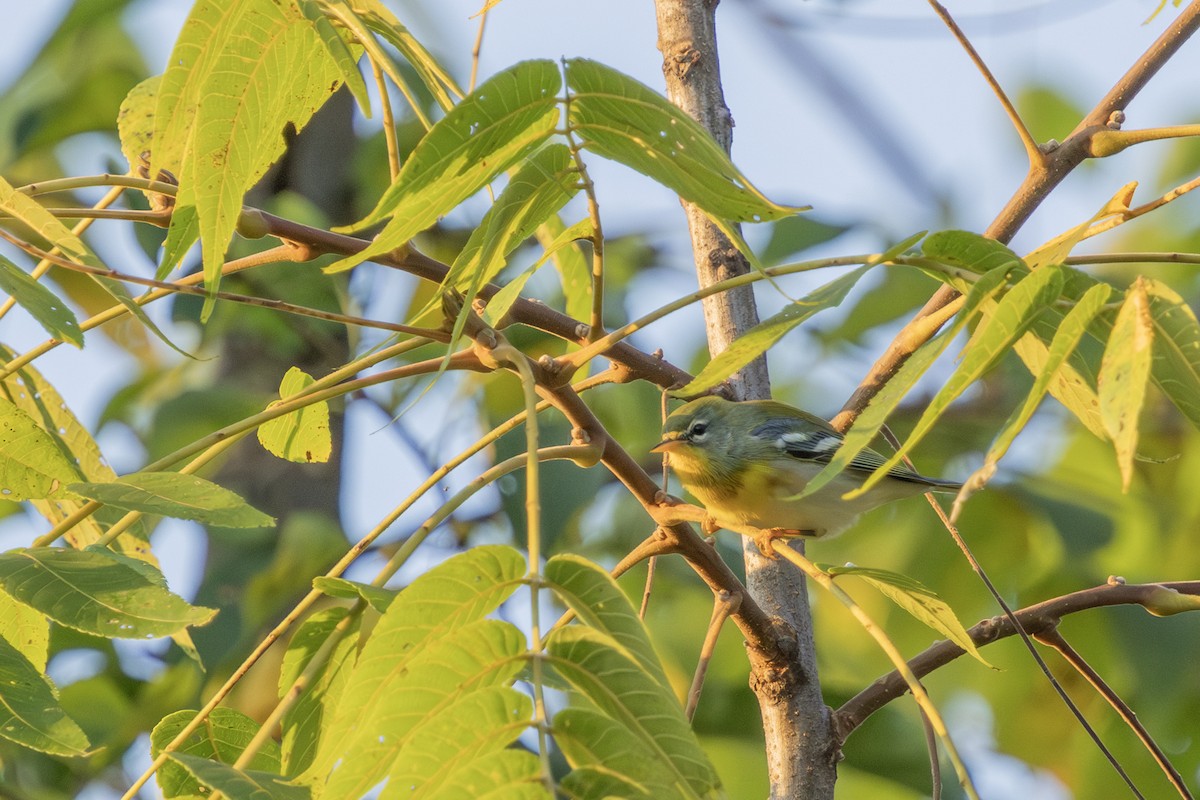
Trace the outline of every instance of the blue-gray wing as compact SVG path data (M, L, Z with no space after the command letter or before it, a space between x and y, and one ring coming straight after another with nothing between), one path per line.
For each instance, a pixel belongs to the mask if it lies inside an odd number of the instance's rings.
M818 417L808 424L799 419L773 418L754 428L751 433L755 437L772 442L784 455L804 461L827 464L844 442L843 436ZM888 460L873 450L864 447L851 461L847 469L869 474L876 470ZM889 470L889 475L895 479L948 487L958 486L953 482L927 478L902 465L898 465Z

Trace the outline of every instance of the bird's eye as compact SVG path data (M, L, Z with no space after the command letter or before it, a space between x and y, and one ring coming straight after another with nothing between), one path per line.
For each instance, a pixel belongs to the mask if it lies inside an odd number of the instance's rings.
M703 436L706 432L708 427L708 423L704 421L697 421L692 424L689 430L689 435L693 437L698 437Z

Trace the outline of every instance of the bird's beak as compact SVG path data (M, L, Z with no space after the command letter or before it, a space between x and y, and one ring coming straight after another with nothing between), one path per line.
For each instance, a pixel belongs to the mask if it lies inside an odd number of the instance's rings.
M665 439L650 449L650 453L669 453L685 444L683 439L674 437Z

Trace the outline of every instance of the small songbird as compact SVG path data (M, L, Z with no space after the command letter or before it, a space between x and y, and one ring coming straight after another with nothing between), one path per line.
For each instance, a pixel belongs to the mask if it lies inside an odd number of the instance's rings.
M726 527L732 530L749 527L763 530L757 541L764 554L774 558L769 540L785 536L831 537L848 527L859 514L893 500L929 492L957 492L959 483L925 477L901 465L892 468L884 479L867 492L847 501L841 496L860 486L887 459L869 448L856 455L846 470L813 494L798 499L810 480L826 466L843 442L843 436L823 419L782 403L769 400L733 402L711 395L686 403L670 415L664 425L662 441L651 450L667 454L669 463L686 489L703 505L711 518L705 528Z

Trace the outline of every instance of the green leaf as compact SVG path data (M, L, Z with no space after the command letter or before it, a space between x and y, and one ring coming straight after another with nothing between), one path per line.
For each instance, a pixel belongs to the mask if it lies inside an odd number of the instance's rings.
M322 739L317 759L306 775L323 782L332 769L324 798L356 798L383 779L414 726L466 694L509 681L522 666L517 654L524 651L524 637L509 624L483 619L513 592L525 573L525 560L512 548L490 546L474 548L451 559L417 579L397 597L381 617L361 653L334 718ZM408 697L404 704L386 702L386 697Z
M766 351L788 332L820 311L840 304L856 283L873 265L866 265L827 283L746 332L709 362L697 377L680 389L670 392L674 397L694 397L710 390Z
M280 458L299 463L326 463L332 455L332 441L330 429L328 404L323 400L264 423L258 430L258 439L264 448ZM282 400L288 400L314 384L314 379L297 367L292 366L281 381L279 392Z
M17 601L5 592L0 591L0 636L16 649L39 671L44 672L48 660L49 638L49 624L46 617L35 609Z
M417 145L394 182L371 213L353 230L392 217L367 248L326 268L326 272L340 272L404 244L538 147L554 131L560 117L556 96L562 84L559 69L549 60L521 62L488 80L451 110Z
M115 479L115 473L104 459L98 446L88 430L75 416L55 388L32 366L27 364L0 379L0 408L5 397L35 420L75 465L68 482L81 479L100 482ZM77 522L65 535L69 543L78 549L93 543L104 533L104 525L113 523L121 513L114 509L101 508L97 513ZM51 525L57 525L80 510L86 501L63 492L53 499L29 501ZM145 525L138 522L116 541L116 549L150 563L158 563L150 550ZM10 349L0 344L0 361L11 362L15 355Z
M321 576L312 579L314 588L331 597L356 600L361 599L367 602L373 608L381 613L385 612L396 596L396 592L367 584L342 578L333 578Z
M77 494L128 511L134 511L196 521L209 525L234 528L256 528L271 527L276 523L273 518L251 507L237 494L205 479L173 472L136 472L105 483L73 483L67 489Z
M974 316L981 304L1002 290L1011 270L1017 266L1015 262L994 269L980 277L971 287L953 323L911 355L894 376L873 399L847 432L843 443L834 454L829 464L807 484L802 496L810 495L826 485L841 473L863 449L868 447L892 411L925 372L953 341L959 332Z
M918 581L907 576L885 570L854 566L822 567L825 572L834 577L845 575L859 577L878 590L919 621L935 630L986 666L993 667L981 655L964 627L947 603Z
M82 348L84 343L83 335L75 315L65 303L27 273L0 255L0 289L6 293L32 316L50 336Z
M429 795L430 800L552 800L553 796L546 789L541 777L541 768L537 755L524 750L508 749L490 753L466 764L455 764L436 793ZM379 800L397 800L406 796L403 784L388 783Z
M45 547L16 549L0 554L0 587L15 599L36 609L60 624L84 632L111 638L139 638L167 636L188 626L206 624L216 614L215 610L191 605L165 588L159 574L154 580L146 576L154 568L147 564L135 569L122 556L106 552Z
M983 318L964 350L958 367L925 409L913 430L893 455L889 458L855 491L848 493L849 498L867 491L885 477L927 434L944 411L973 383L994 366L1025 332L1039 313L1058 298L1063 288L1063 277L1059 268L1053 265L1047 265L1020 279Z
M476 781L476 767L505 749L530 726L533 718L533 705L529 696L510 687L492 686L463 696L427 715L413 727L389 772L388 785L395 788L383 796L439 796L442 792L454 797L453 791ZM533 753L522 753L533 761L519 770L524 779L536 779L541 771ZM468 797L483 796L472 792Z
M0 736L27 748L52 755L73 757L84 756L90 745L87 736L60 706L54 687L36 666L4 637L0 635Z
M230 800L309 800L312 792L306 787L289 784L281 775L247 769L237 769L227 764L184 753L171 752L169 758L187 772L196 782L200 790L196 793L205 795L217 791Z
M15 500L58 498L64 495L66 485L80 477L75 466L52 436L42 429L32 417L6 398L0 397L0 499Z
M342 73L313 24L297 0L249 0L232 4L221 0L201 0L194 4L174 47L159 88L151 150L151 175L167 164L178 163L179 190L169 238L169 253L182 255L198 233L203 242L203 269L208 289L216 290L225 252L234 232L245 193L286 150L285 129L301 130L319 107L342 85ZM208 297L202 317L207 318L215 299ZM172 263L164 260L164 270L170 270Z
M1006 452L1018 433L1024 428L1050 387L1052 381L1087 332L1087 328L1103 308L1111 293L1111 288L1106 284L1096 284L1087 291L1059 325L1024 403L1009 418L989 449L983 465L976 474L988 480L994 472L996 465Z
M521 167L472 233L443 282L443 287L463 290L470 297L483 285L494 278L506 265L506 257L532 235L537 227L556 214L578 191L578 177L568 148L560 144L551 144L534 153Z
M218 706L184 741L173 753L180 756L204 760L215 759L226 764L234 763L260 729L259 724L241 712ZM157 782L165 797L189 797L203 793L201 780L181 762L166 763L156 774ZM164 717L154 728L150 735L152 756L157 757L163 750L196 715L195 710L181 710ZM278 774L280 763L280 748L274 740L268 739L253 757L248 765L250 769Z
M1140 278L1128 290L1111 332L1104 352L1098 384L1101 416L1107 433L1115 446L1124 489L1128 490L1132 477L1138 437L1138 422L1151 372L1154 331L1145 284Z
M850 230L852 226L833 224L806 215L787 217L770 224L771 234L761 253L761 260L768 265L780 264L797 254L817 245L832 241L842 234Z
M568 122L588 150L632 168L660 182L713 217L728 221L759 222L785 218L806 208L783 206L768 200L732 163L724 151L697 122L656 92L628 76L589 59L569 59L565 65L569 89Z
M543 242L543 253L535 262L507 283L489 299L483 315L484 320L490 325L499 326L508 312L519 297L529 279L552 257L561 265L559 271L565 292L576 292L582 283L587 283L587 289L581 294L567 296L567 308L581 314L577 319L588 319L591 313L591 273L578 248L577 239L589 237L593 229L591 219L585 219L564 230L558 216L553 216L558 226L538 227L539 242L545 230L556 229L561 232L553 241ZM582 307L581 299L587 301L586 308ZM564 254L565 258L559 261L558 256Z
M356 35L348 37L339 32L324 14L324 2L316 2L312 0L299 0L301 9L312 26L314 31L322 43L326 53L336 66L342 83L348 88L365 117L371 118L371 105L368 90L357 63L363 52L361 40L355 41ZM348 38L353 44L348 43Z
M622 653L636 661L644 670L665 688L670 688L670 684L650 641L644 625L626 595L607 572L594 563L580 556L564 554L551 558L545 565L544 578L550 588L561 601L574 611L581 622L611 637L619 646Z
M922 243L922 253L928 258L981 275L1000 267L1006 267L1013 263L1023 264L1021 258L1005 245L996 240L972 232L960 230L946 230L929 234Z
M373 37L363 35L360 26L354 23L354 19L360 20L372 31L396 48L417 74L424 86L443 110L449 110L453 105L453 101L444 87L449 87L458 97L464 95L451 75L380 0L336 0L331 13L346 23L348 28L366 45L373 58L379 61L378 56L370 48L369 42ZM396 80L396 70L387 70L387 61L383 61L384 68L400 87L408 85L403 79ZM346 14L338 14L338 7L348 5L350 12Z
M461 335L471 304L481 287L499 274L507 264L507 256L528 239L545 220L555 215L578 191L578 181L569 150L561 144L553 144L543 148L531 156L512 179L473 232L442 282L442 287L457 290L464 294L463 311L456 320L451 341L456 341ZM441 295L439 291L421 317L427 317L430 310L441 309ZM510 303L515 297L510 290L499 303ZM525 281L518 279L516 288L518 292Z
M675 797L707 797L719 794L719 780L698 742L674 694L636 661L624 653L616 640L601 631L582 625L573 625L553 631L547 639L547 650L553 670L602 714L624 729L626 738L632 740L660 765L669 769ZM581 733L595 733L594 729L586 728Z
M405 605L398 600L383 617L365 647L346 687L338 714L322 741L316 764L319 770L334 767L322 796L328 800L356 800L388 774L393 763L404 758L404 750L419 738L419 732L440 715L451 715L461 730L474 724L473 719L453 713L463 698L487 688L509 684L521 670L526 643L524 634L508 623L484 618L447 632L417 648L397 647L403 638L394 634L403 627L388 619ZM403 696L404 703L388 701Z
M1149 315L1153 325L1154 350L1153 373L1157 385L1193 425L1200 428L1200 324L1188 303L1167 285L1153 278L1144 278L1143 283L1149 303Z
M599 712L584 708L565 708L554 716L555 740L573 770L561 782L561 790L571 798L616 797L645 800L680 796L675 785L677 777L665 762L658 759L619 723Z
M283 774L296 777L309 767L315 759L321 736L331 720L338 705L357 655L361 615L346 623L349 608L333 607L314 613L303 622L292 636L285 653L279 676L279 696L286 699L294 683L339 625L347 628L328 655L326 664L315 674L297 700L285 713L282 720L281 757Z

